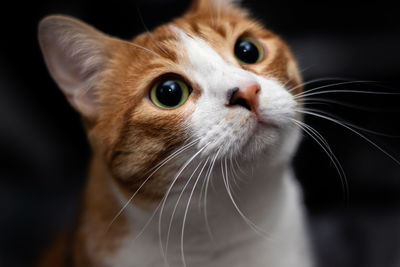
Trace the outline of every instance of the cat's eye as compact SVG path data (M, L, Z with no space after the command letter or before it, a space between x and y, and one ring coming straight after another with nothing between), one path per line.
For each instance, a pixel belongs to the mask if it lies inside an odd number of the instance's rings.
M235 44L234 51L235 56L241 64L245 65L250 64L254 64L259 62L264 59L265 55L265 52L263 47L260 42L256 39L252 37L248 37L244 36L245 37L241 37L237 40Z
M159 81L153 85L150 91L150 98L153 103L158 107L165 109L173 109L178 107L184 104L188 98L191 92L191 88L182 79L178 78L167 78Z

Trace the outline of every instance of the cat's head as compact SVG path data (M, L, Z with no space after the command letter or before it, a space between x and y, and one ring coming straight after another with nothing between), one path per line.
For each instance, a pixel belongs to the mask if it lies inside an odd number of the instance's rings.
M39 25L39 40L49 71L74 108L80 112L87 123L87 131L95 153L101 154L117 180L133 184L151 169L177 150L190 146L191 155L199 151L197 157L205 159L231 157L244 161L256 158L280 161L288 160L293 153L297 140L297 131L292 121L296 116L297 103L293 95L301 90L301 80L296 64L288 47L279 37L264 28L234 1L224 0L199 0L194 2L188 12L178 19L136 37L130 42L108 36L77 20L62 16L51 16L44 19Z

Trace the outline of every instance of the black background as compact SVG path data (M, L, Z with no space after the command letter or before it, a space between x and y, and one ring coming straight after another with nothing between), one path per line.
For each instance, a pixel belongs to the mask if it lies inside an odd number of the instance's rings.
M84 178L90 153L79 117L69 106L46 71L37 42L37 22L45 15L59 13L75 16L112 35L127 39L144 30L143 22L150 29L179 15L188 7L188 1L171 0L111 1L42 1L31 2L9 1L1 4L0 85L0 266L29 266L47 240L73 217ZM335 168L323 151L311 138L305 136L295 160L298 177L304 188L306 202L310 217L310 227L320 266L327 267L396 267L400 266L400 166L356 134L331 122L307 116L306 122L316 128L326 138L346 172L350 198L347 199ZM394 1L272 1L248 1L243 3L271 29L280 34L292 47L306 81L321 78L343 79L363 82L333 87L331 89L365 90L383 92L400 92L400 34L398 9ZM353 124L375 131L400 136L400 95L336 93L318 96L328 99L357 106L352 108L335 104L311 106L340 117ZM400 139L369 134L361 131L394 157L400 160ZM307 90L339 80L309 84Z

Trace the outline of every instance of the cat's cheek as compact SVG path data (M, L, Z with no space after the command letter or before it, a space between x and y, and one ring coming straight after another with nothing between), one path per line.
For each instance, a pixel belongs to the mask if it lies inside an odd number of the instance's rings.
M114 139L113 143L108 145L105 158L110 174L118 185L122 192L128 197L141 187L139 198L152 203L162 197L173 177L166 174L176 172L176 166L180 164L179 158L175 158L154 174L146 181L152 171L169 156L184 145L191 138L185 121L191 116L195 108L195 104L192 99L188 99L185 104L178 108L173 110L162 110L149 101L143 101L134 110L127 112L123 123L118 129L118 133ZM114 128L110 122L104 130L110 131L110 128Z
M259 96L259 106L258 115L261 121L267 124L272 124L278 128L282 128L289 124L292 124L292 120L296 117L296 111L298 104L288 90L279 82L275 80L271 79L266 79L257 75L257 80L261 85L262 89Z

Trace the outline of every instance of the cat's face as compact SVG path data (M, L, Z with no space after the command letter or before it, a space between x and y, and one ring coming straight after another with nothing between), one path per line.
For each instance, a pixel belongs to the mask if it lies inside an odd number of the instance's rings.
M151 33L145 33L128 42L108 37L81 23L65 17L51 17L43 21L40 28L40 41L49 70L74 107L79 110L89 122L88 134L96 152L103 155L113 175L123 183L138 185L144 179L143 175L169 155L186 144L192 144L190 151L199 152L198 158L212 158L236 157L243 161L268 155L269 160L289 160L297 141L297 131L290 119L296 118L297 103L292 95L300 89L289 92L290 88L298 88L301 81L296 65L288 48L282 40L250 18L247 13L228 1L201 0L195 2L190 10L182 17L168 24L158 27ZM154 183L168 171L161 171L152 179ZM167 184L174 177L164 177L157 182Z

